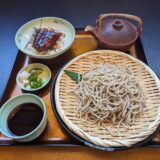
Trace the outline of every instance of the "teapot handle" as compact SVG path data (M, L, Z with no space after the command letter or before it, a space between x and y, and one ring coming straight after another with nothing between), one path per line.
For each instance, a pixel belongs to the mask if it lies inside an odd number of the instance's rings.
M132 15L128 14L114 13L111 13L107 14L101 14L96 22L96 25L100 25L99 24L103 19L111 17L123 18L131 20L137 22L137 30L139 34L141 33L142 29L142 19L139 17Z

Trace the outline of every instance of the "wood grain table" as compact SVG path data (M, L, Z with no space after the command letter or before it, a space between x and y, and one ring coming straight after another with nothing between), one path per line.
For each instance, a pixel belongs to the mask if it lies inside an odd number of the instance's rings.
M95 150L90 148L84 147L71 147L67 148L63 147L45 147L41 148L33 147L3 147L1 148L0 149L0 160L50 160L159 160L160 158L160 149L143 148L139 148L126 151L107 152L105 151Z

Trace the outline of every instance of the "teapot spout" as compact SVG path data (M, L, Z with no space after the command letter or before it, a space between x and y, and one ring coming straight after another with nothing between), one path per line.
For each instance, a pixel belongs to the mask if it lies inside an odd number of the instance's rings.
M90 33L91 34L95 37L97 38L96 27L94 27L89 25L87 26L86 26L84 30L86 33Z

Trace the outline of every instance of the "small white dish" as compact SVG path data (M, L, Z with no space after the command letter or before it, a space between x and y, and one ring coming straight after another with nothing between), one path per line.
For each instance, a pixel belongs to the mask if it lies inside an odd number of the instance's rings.
M60 55L66 51L70 48L75 38L75 30L71 23L61 18L53 17L42 17L44 18L40 18L32 20L22 26L17 32L15 38L15 42L18 48L24 53L32 57L40 59L51 59L56 57ZM34 28L48 28L56 30L62 32L64 36L62 37L61 46L57 51L51 50L46 53L48 54L42 55L38 54L38 52L30 45L28 48L28 43L31 39L32 35L34 32L35 31Z
M30 64L21 69L18 73L16 79L17 85L22 89L28 91L36 91L41 89L46 86L49 82L51 78L51 72L49 68L45 65L40 63L33 63L31 64ZM31 88L29 85L25 86L26 85L22 82L21 77L22 73L26 72L28 73L32 72L30 71L36 68L36 69L40 69L42 73L37 76L42 79L43 83L42 86L41 86L37 88Z

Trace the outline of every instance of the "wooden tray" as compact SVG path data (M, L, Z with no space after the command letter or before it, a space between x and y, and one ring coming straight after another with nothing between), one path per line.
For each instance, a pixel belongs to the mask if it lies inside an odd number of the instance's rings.
M31 92L43 98L44 101L46 105L48 118L48 123L46 128L42 135L40 137L33 141L28 143L20 143L16 142L11 139L7 138L1 134L0 135L0 146L19 145L26 145L55 146L77 146L82 144L67 134L65 131L58 122L53 112L51 104L50 96L50 92L52 85L52 81L54 80L55 76L58 71L66 62L70 60L74 57L82 53L93 50L97 49L98 45L97 42L93 36L89 34L85 33L81 31L77 31L76 38L71 49L62 55L56 58L57 59L47 60L39 60L31 58L23 54L19 51L8 83L0 105L1 105L6 101L12 97L22 93L22 91L16 84L16 76L19 70L24 66L28 65L28 64L37 62L46 64L51 70L52 72L52 78L49 84L43 89L37 92ZM127 53L142 60L143 62L147 63L147 62L143 49L140 39L138 39L137 42ZM147 145L149 146L156 147L160 147L160 133Z

